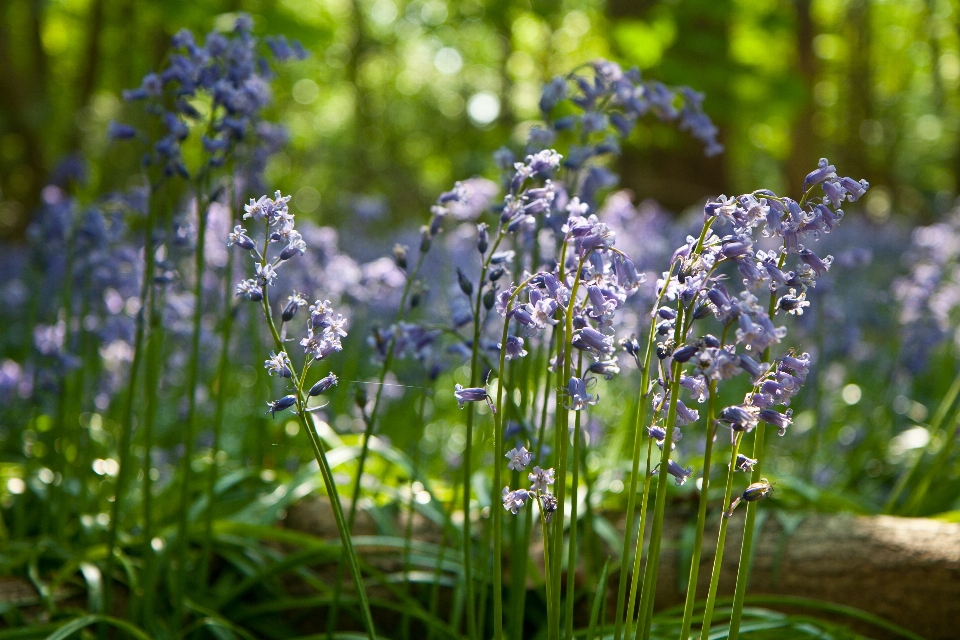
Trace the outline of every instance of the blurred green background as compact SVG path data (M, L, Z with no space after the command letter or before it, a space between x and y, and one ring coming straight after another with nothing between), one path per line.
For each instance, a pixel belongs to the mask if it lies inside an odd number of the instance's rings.
M512 135L519 144L538 115L539 88L546 80L599 56L614 59L667 83L688 85L707 94L705 109L719 126L727 154L707 160L697 143L665 126L641 124L620 161L622 185L678 211L709 194L744 192L760 185L793 193L820 156L827 156L850 175L866 177L873 185L865 209L877 221L897 214L929 219L951 208L960 180L960 51L960 25L956 0L523 0L229 0L3 0L0 4L0 237L21 238L43 184L77 172L65 159L80 151L91 160L80 196L118 187L116 176L129 176L138 159L107 147L104 131L110 119L129 120L137 110L126 110L118 95L161 64L171 35L182 26L203 33L238 10L252 13L258 33L283 33L302 42L312 57L282 70L272 115L290 128L291 146L271 162L266 176L278 187L295 195L295 209L334 224L352 214L418 220L433 198L453 180L489 170L489 154ZM394 225L377 225L384 235Z

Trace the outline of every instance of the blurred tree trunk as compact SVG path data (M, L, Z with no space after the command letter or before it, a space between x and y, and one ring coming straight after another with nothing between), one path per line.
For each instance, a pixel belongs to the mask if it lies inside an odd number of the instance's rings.
M730 59L730 26L735 12L731 0L690 0L670 7L678 34L696 34L689 37L680 37L668 47L669 54L653 69L644 71L645 77L677 85L689 85L692 89L705 94L704 109L720 129L720 143L731 130L733 106L737 103L729 77L731 67L735 65ZM667 145L652 141L652 136L642 142L643 149L631 144L625 144L618 166L622 186L635 192L640 199L653 198L669 210L680 211L708 197L732 191L726 172L729 161L725 154L709 158L704 155L703 145L686 133L676 132L674 125L657 125L651 118L642 119L642 127L666 127L673 130L666 135ZM622 19L650 21L657 3L628 0L613 0L608 7L608 17L612 24ZM615 47L616 43L611 34L611 45Z
M84 109L89 103L96 85L101 61L101 48L105 19L105 0L94 0L90 7L87 19L87 38L83 63L78 80L78 91L75 102L77 111ZM69 140L67 150L77 150L80 145L80 129L75 125L70 128Z
M814 88L816 81L816 60L813 49L815 31L811 13L811 0L798 0L795 4L797 68L802 84L803 92L802 103L791 130L792 152L787 164L788 193L799 194L806 175L815 168L818 160L816 150L819 144L814 127Z
M861 135L861 125L872 116L873 108L870 46L871 0L853 0L849 5L847 17L847 32L846 42L850 53L848 62L846 108L846 117L841 138L844 142L842 157L844 175L860 177L871 174L869 159L864 141Z
M22 154L19 158L7 159L0 176L0 197L18 202L20 206L14 211L16 218L8 221L2 233L16 238L21 236L28 220L28 212L34 208L38 200L39 187L47 172L44 142L41 133L49 113L46 85L48 72L47 56L42 44L42 2L38 0L27 0L18 5L13 2L0 2L0 112L3 116L0 126L0 136L12 135L21 142ZM26 15L20 23L13 22L20 15ZM17 11L25 6L27 10L23 12Z

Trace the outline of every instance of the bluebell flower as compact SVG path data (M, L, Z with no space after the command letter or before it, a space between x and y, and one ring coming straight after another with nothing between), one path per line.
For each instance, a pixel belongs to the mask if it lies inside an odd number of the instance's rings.
M137 137L137 131L134 127L111 120L108 124L107 133L107 138L112 141L131 139Z
M653 426L647 427L648 437L654 439L657 446L662 450L666 436L666 429L657 425L651 425ZM675 427L672 436L671 451L675 448L676 444L674 444L682 439L682 433L679 428Z
M735 499L727 510L723 514L724 517L731 517L734 510L741 501L750 502L756 501L766 497L773 491L772 487L767 479L761 479L760 481L749 485L740 496Z
M750 432L756 427L759 419L759 411L756 407L749 405L737 405L724 408L720 413L718 420L721 422L729 425L733 431Z
M545 520L549 523L551 521L553 514L558 510L558 502L555 496L549 493L541 493L539 497Z
M692 466L685 469L673 459L669 459L667 462L667 472L675 478L675 484L678 486L684 485L688 478L692 476L693 472Z
M531 491L538 493L548 493L555 480L555 473L553 468L545 470L538 466L535 466L532 472L528 474L528 479L531 483Z
M307 305L306 299L300 294L295 291L293 291L292 295L288 297L288 300L281 314L281 318L283 322L288 322L293 319L299 308Z
M600 358L612 354L614 350L613 336L608 336L593 328L588 326L581 329L575 332L572 343L575 348L586 351L590 351Z
M477 387L471 388L466 388L459 384L456 384L454 394L460 407L463 408L465 402L489 402L489 397L485 389Z
M735 471L748 472L752 472L754 467L758 461L750 458L743 454L738 454L735 464Z
M580 411L589 406L595 405L599 400L599 396L587 393L587 383L596 380L591 378L586 380L575 376L570 378L567 385L567 390L570 401L569 409L576 411Z
M338 379L336 375L332 373L329 374L312 385L308 392L308 396L316 396L324 393L338 384Z
M601 375L607 380L611 380L615 375L619 374L620 370L616 359L612 359L608 360L601 360L591 363L588 368L588 371Z
M499 348L506 350L505 357L508 360L519 358L526 356L528 353L524 348L524 342L523 338L511 335L507 337L506 346L502 345L498 345Z
M805 179L803 185L803 191L805 192L812 187L825 181L837 177L836 168L832 165L830 165L827 159L821 158L818 164L818 168L808 174Z
M804 308L811 304L806 300L806 293L802 292L798 294L796 289L790 288L788 293L780 297L777 302L777 310L783 310L793 315L802 315Z
M502 501L504 509L512 514L516 515L525 505L531 494L527 490L521 489L511 491L507 485L502 489Z
M268 408L267 414L268 413L275 417L276 412L288 409L294 406L297 401L296 396L292 395L286 395L277 400L267 402Z
M253 302L258 302L263 299L261 286L256 279L246 279L237 284L235 291L236 295L244 297Z
M524 470L534 457L532 452L521 446L522 447L512 449L505 454L505 457L509 460L508 465L508 469L515 471L520 471Z
M783 413L770 409L761 409L758 414L759 419L769 424L778 428L778 434L781 436L785 435L787 427L791 424L792 410L788 410Z
M277 375L283 378L290 378L292 375L289 358L285 352L276 353L271 352L270 357L264 362L264 366L267 370L269 376Z
M244 250L250 251L255 250L255 245L252 239L247 234L246 230L241 225L235 225L233 232L229 233L227 247L234 246L234 245Z
M265 265L258 263L256 265L256 282L260 287L272 285L276 278L277 274L273 266L269 263Z

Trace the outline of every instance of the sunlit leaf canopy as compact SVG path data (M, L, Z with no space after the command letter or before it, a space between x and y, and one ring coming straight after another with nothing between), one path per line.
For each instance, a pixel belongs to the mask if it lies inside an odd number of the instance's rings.
M291 145L271 161L266 177L277 187L293 194L296 211L339 223L354 215L366 220L419 221L428 203L454 180L491 171L490 154L508 138L518 148L537 119L540 88L548 79L601 56L639 67L646 76L704 91L705 109L719 126L727 154L705 160L698 145L668 127L644 123L633 135L621 161L622 185L678 211L711 194L740 192L760 183L785 192L797 189L806 171L825 155L874 184L865 210L879 220L892 214L929 217L948 209L953 200L960 172L958 10L953 0L796 0L595 1L281 0L268 2L59 0L45 3L9 0L0 9L0 233L18 238L33 211L42 185L77 173L76 163L62 162L79 150L90 159L85 181L73 186L80 196L109 190L139 159L131 152L108 146L105 131L109 120L134 120L138 111L124 105L118 95L160 64L171 35L184 26L200 34L229 25L235 11L251 12L259 34L280 33L303 43L312 56L281 71L272 108L291 133Z

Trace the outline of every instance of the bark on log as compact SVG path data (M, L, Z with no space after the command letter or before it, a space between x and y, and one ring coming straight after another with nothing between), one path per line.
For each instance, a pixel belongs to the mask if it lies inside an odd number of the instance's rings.
M777 517L767 517L757 537L756 554L748 593L802 596L852 606L896 623L930 640L960 640L960 525L928 519L875 516L830 515L806 513L792 531L787 531ZM691 520L675 518L666 520L656 602L657 610L684 602L681 577L689 567L679 568L681 531ZM308 499L291 508L285 523L288 527L332 538L338 536L326 500ZM745 510L740 510L729 524L720 585L720 596L733 596ZM706 597L713 560L718 523L713 518L706 531L698 584L698 599ZM414 530L416 538L439 542L439 531L417 517ZM375 534L374 520L359 514L355 534ZM885 635L874 627L854 627L874 638L897 637ZM623 531L623 515L606 514L619 531ZM542 554L531 548L531 559L542 566ZM614 574L610 580L612 604L618 579ZM540 541L534 538L530 545L539 548ZM585 578L577 576L581 587Z

